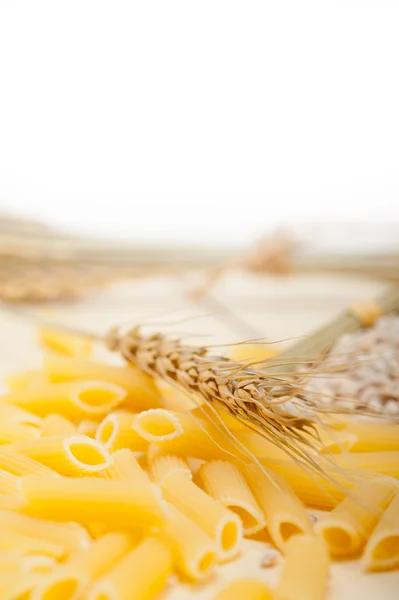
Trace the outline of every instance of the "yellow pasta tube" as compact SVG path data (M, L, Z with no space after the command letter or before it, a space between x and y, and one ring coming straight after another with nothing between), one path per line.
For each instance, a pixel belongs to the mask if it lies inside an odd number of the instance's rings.
M260 459L262 464L268 469L284 478L291 486L300 499L308 506L324 509L334 508L347 494L349 490L358 482L372 480L379 477L378 472L384 475L395 473L398 468L397 462L399 457L396 452L377 453L339 454L334 455L334 462L338 468L334 469L329 465L325 468L326 476L322 475L316 472L307 472L301 465L292 460Z
M260 580L252 579L240 579L227 584L217 595L213 600L273 600L274 596L268 586Z
M121 449L114 452L112 455L113 460L111 465L106 469L98 473L98 475L106 479L129 480L133 482L137 485L141 485L146 486L150 485L150 480L146 472L141 467L133 452L129 449Z
M118 532L106 534L92 543L89 547L70 556L66 562L60 565L38 585L31 596L31 600L72 600L83 596L90 583L104 574L107 570L112 568L132 546L133 540L126 534Z
M17 494L19 490L19 486L20 478L0 468L0 494Z
M9 573L0 575L0 597L4 600L30 600L32 592L40 581L42 576L40 573L33 573L25 574L22 578L20 573Z
M77 432L81 434L86 435L93 438L95 437L98 426L98 422L89 419L85 419L81 421L80 421L78 425L77 426Z
M23 510L24 504L20 496L16 496L8 494L0 494L0 511L15 511L17 512Z
M399 424L379 422L377 421L362 421L353 419L349 421L346 430L356 436L356 441L351 449L352 452L375 452L399 450Z
M0 422L0 444L10 444L16 442L28 440L34 440L40 438L40 433L38 428L33 426L3 422Z
M191 409L188 414L190 414L197 418L197 417L207 422L208 424L215 425L215 421L223 431L223 424L228 427L229 430L233 431L246 430L246 425L235 418L228 412L228 410L220 406L214 406L209 404L200 397L196 397L196 407ZM170 410L174 410L173 408L164 406ZM186 408L184 412L185 412L189 409Z
M285 547L285 557L279 581L277 585L276 596L279 600L293 599L298 600L324 600L326 591L329 566L329 561L328 550L322 539L315 536L305 535L295 535L289 539Z
M193 408L197 405L197 398L195 398L193 394L188 394L187 392L181 391L177 385L172 385L161 380L157 380L156 384L162 398L162 405L168 410L180 412L185 412Z
M393 497L398 487L396 483L389 479L381 479L370 482L362 483L355 487L345 499L332 511L324 516L316 525L316 531L322 535L329 548L330 552L333 556L352 556L358 554L365 544L383 511Z
M121 559L117 565L92 587L87 596L87 600L152 600L163 590L172 571L173 559L171 549L161 540L154 537L148 537ZM134 574L134 582L132 582L132 574Z
M151 484L141 481L139 485L132 485L130 481L114 480L108 480L100 478L63 478L28 476L21 478L21 492L26 504L26 513L41 518L45 517L56 520L71 520L82 524L101 523L116 527L125 527L127 522L133 527L145 528L149 526L163 524L163 513L154 488Z
M59 523L46 520L46 514L43 519L35 518L23 514L0 511L0 529L7 534L1 537L1 543L7 543L11 538L11 533L14 535L27 537L29 542L34 550L39 550L39 546L34 545L36 538L44 543L54 546L61 547L61 554L69 554L80 548L88 547L90 541L90 537L85 529L76 523ZM41 545L40 547L42 552L47 553ZM60 555L53 552L53 556L57 557ZM21 546L20 542L13 547Z
M0 404L0 419L2 423L8 423L22 425L29 425L38 428L40 428L42 422L41 418L34 414L17 406L1 403Z
M334 456L334 461L337 466L342 469L361 470L367 472L376 473L382 475L399 479L399 451L393 451L377 452L362 452L356 453L352 452Z
M53 469L59 473L65 475L91 474L103 470L112 464L112 458L110 454L101 444L89 437L77 434L73 435L69 435L48 436L32 442L22 442L13 445L13 449Z
M379 522L368 541L362 559L364 569L368 571L378 571L399 568L399 493L398 490Z
M2 398L2 402L22 407L40 416L56 413L60 414L70 419L80 419L85 417L100 418L120 404L126 398L126 392L123 388L104 381L80 381L82 382L51 383L36 389L28 389L17 392L12 392Z
M31 554L20 559L21 563L21 569L30 573L35 573L46 574L50 572L58 565L58 561L54 558L43 554Z
M40 431L42 437L52 436L56 435L65 434L71 434L76 433L77 429L75 425L70 421L63 416L58 414L48 414L43 420L41 424Z
M12 531L5 528L0 539L0 551L3 552L11 551L18 552L19 556L29 556L35 554L41 554L56 559L61 558L66 554L62 545L48 540L37 537L33 537Z
M273 540L278 548L284 549L286 544L290 537L297 534L312 533L312 524L303 504L285 481L270 473L265 474L261 468L254 465L250 465L245 470L245 476L254 495L265 514L268 529Z
M179 571L190 579L197 580L204 579L212 572L216 558L215 545L211 538L193 521L171 504L165 503L167 519L163 531L170 543L171 547L175 550L176 560L176 565Z
M49 475L58 476L57 472L35 460L13 450L8 446L4 448L0 448L0 468L13 474L19 476L31 474L34 475Z
M148 444L132 427L132 425L135 414L127 411L116 411L106 416L98 427L96 434L96 439L107 447L111 452L122 448L128 448L132 450L142 452L146 450Z
M90 339L86 337L68 331L55 328L45 327L41 327L38 331L39 342L45 349L65 356L80 357L87 357L91 355L92 351L92 343Z
M232 345L230 354L232 361L241 362L267 361L274 357L278 354L278 350L275 345L262 343L260 344L240 343L242 344Z
M60 382L90 380L96 380L106 382L124 389L127 393L124 404L125 406L130 408L134 411L144 410L153 407L161 406L161 398L158 390L152 378L139 369L130 364L122 366L113 366L86 359L57 356L47 356L44 360L44 369L52 382Z
M192 479L192 473L186 461L182 457L170 454L161 454L153 459L151 466L151 472L155 480L160 483L168 476L174 473L179 472L185 475L190 479Z
M20 391L36 385L39 380L42 383L44 383L46 377L43 371L39 370L30 370L12 374L5 377L4 380L9 390L14 391Z
M205 492L194 484L184 472L178 471L163 478L160 483L164 498L198 525L214 541L218 558L223 560L231 558L238 553L243 533L241 521L237 515L212 498Z
M205 464L198 470L198 475L205 490L216 500L237 514L240 518L242 522L244 533L248 535L253 534L264 528L266 523L264 515L248 485L245 479L238 469L235 465L226 461L217 460Z
M35 553L25 555L18 550L11 550L7 551L0 551L0 573L20 572L22 575L26 573L47 573L53 569L58 564L56 559L45 554Z
M337 431L333 430L319 429L317 432L318 439L304 434L314 447L314 451L310 446L304 446L304 451L308 452L319 453L338 454L352 449L357 439L354 433L347 431ZM249 432L245 429L236 433L237 439L242 442L249 451L258 458L287 459L287 453L282 449L260 435Z
M192 456L206 460L217 458L231 459L237 455L242 457L246 456L240 448L239 444L229 437L221 425L221 430L211 423L187 413L180 413L159 409L152 409L137 414L133 422L133 427L137 433L150 443L158 444L162 449L171 453L187 456Z

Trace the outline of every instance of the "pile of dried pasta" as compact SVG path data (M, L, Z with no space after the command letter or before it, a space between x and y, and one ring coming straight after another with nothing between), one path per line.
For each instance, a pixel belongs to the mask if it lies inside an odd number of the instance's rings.
M40 333L47 351L42 370L20 373L7 378L8 391L0 400L0 597L4 600L152 600L179 581L207 580L220 562L233 561L240 554L242 538L254 536L272 543L282 554L282 567L277 586L272 591L262 580L236 580L218 593L217 600L264 600L268 599L322 600L326 593L330 560L361 556L364 570L383 570L399 567L399 426L372 422L339 422L331 432L319 431L326 453L332 453L330 477L311 475L269 442L224 415L239 444L244 444L257 459L256 463L245 462L203 410L187 408L187 399L171 387L157 386L150 378L130 365L112 366L92 360L89 343L72 335L46 330ZM315 525L305 506L327 510Z

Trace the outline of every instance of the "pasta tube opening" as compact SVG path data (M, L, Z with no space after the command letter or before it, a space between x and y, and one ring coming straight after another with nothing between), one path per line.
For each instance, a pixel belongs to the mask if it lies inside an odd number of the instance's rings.
M288 539L294 535L300 534L304 532L303 528L300 527L291 521L282 521L280 524L279 529L281 538L284 542L288 541Z
M31 600L73 600L78 597L82 588L82 582L79 577L71 575L65 576L51 583L44 588L38 590L38 593L34 593Z
M332 524L323 528L321 532L325 541L334 555L345 554L349 554L356 551L356 548L353 543L353 537L356 536L356 532L352 531L352 536L349 531L344 529L341 523L337 523L336 525ZM348 525L345 526L349 529Z
M384 538L377 542L373 550L372 554L372 558L378 561L392 561L395 559L399 562L399 532L396 533Z
M112 441L115 436L116 432L116 425L110 416L107 420L107 422L105 422L99 427L98 434L98 440L105 445L112 445Z
M44 554L28 554L22 558L21 563L23 565L23 569L29 572L36 573L46 574L52 570L58 564L54 557L48 556Z
M214 552L210 551L204 553L198 563L197 567L199 575L203 575L207 573L213 564L214 560L215 560L215 556Z
M216 542L219 547L221 557L225 559L236 554L242 535L240 519L235 519L233 514L231 519L227 515L219 524L216 534Z
M74 441L74 437L65 441L66 450L72 461L76 463L79 467L84 468L85 471L92 470L96 471L100 469L105 468L110 464L110 458L108 452L105 452L100 445L90 438L86 438L84 442L78 441Z
M137 416L134 422L134 429L148 441L153 442L168 440L179 437L183 433L183 429L177 418L170 412L163 409L151 409L138 415Z
M78 384L76 390L72 394L72 398L85 412L104 414L107 410L111 410L121 402L126 395L126 391L121 388L112 384L101 381L102 382L92 381Z
M379 571L397 568L399 565L399 491L389 505L372 534L367 544L363 557L363 566L368 571Z

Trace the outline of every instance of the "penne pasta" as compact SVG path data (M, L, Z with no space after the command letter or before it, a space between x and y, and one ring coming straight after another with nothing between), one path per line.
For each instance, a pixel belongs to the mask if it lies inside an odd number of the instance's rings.
M36 426L26 425L15 423L0 422L0 444L11 444L15 442L38 439L40 436L40 431Z
M70 556L66 562L58 566L51 574L44 578L32 593L31 600L72 600L82 598L91 582L100 577L109 569L132 547L133 539L125 533L109 533L96 540L88 547Z
M186 473L177 471L163 478L160 482L161 489L165 500L172 504L200 527L214 541L218 558L222 560L228 559L236 555L239 550L243 533L241 521L237 515L216 501L193 483Z
M29 425L35 427L40 428L42 421L42 419L36 415L20 407L2 403L0 403L0 419L2 423L6 423L22 425Z
M63 475L71 475L90 474L103 470L112 464L112 456L101 444L89 437L77 434L73 435L61 435L44 437L34 442L22 442L13 445L13 449L53 469Z
M93 438L95 437L98 426L98 422L89 419L85 419L81 421L80 421L78 425L77 426L77 432L81 434L86 435Z
M47 356L44 360L44 370L52 382L66 382L88 380L96 380L109 383L125 390L126 394L124 405L135 411L161 406L161 398L158 390L152 378L131 364L122 366L113 366L86 359L57 356Z
M314 448L314 451L308 446L303 446L304 450L308 452L332 454L338 454L352 449L355 443L357 438L354 433L347 431L336 431L332 429L325 429L319 428L313 436L303 434L304 438L307 438ZM287 453L282 449L260 435L248 432L248 430L243 430L236 433L237 439L244 444L247 449L254 455L259 458L265 458L288 459Z
M267 361L276 356L279 350L276 346L272 344L260 343L256 344L252 343L241 343L232 346L230 354L232 360L236 362L254 362Z
M96 439L103 444L109 451L114 451L123 448L128 448L135 451L144 452L149 444L132 428L132 425L135 414L127 411L115 411L107 416L100 424L96 432Z
M42 575L38 573L33 573L25 574L22 578L20 573L9 573L0 575L0 597L4 600L30 600L32 589L33 591L39 582L40 582Z
M157 496L151 483L133 485L128 481L107 480L100 478L62 478L31 476L21 478L21 490L22 496L26 503L26 514L41 518L45 517L56 520L71 520L82 524L99 523L104 523L111 527L125 527L127 522L134 527L144 528L154 525L161 525L164 519L163 513Z
M85 529L76 523L59 523L32 517L23 514L0 511L0 528L5 535L2 538L2 542L11 539L11 533L19 536L23 535L34 541L36 538L48 544L57 545L63 550L62 555L67 554L88 546L90 541L90 537ZM40 549L35 546L31 546L35 551ZM51 554L58 558L60 554ZM20 542L13 547L21 546Z
M10 391L19 391L24 390L30 387L35 387L39 381L42 385L46 381L46 377L44 372L40 370L30 370L12 374L5 377L4 381Z
M53 570L59 563L56 559L50 556L46 556L45 554L31 554L20 558L21 570L26 571L29 573L47 574Z
M3 534L0 539L0 552L17 552L19 557L27 557L38 554L55 559L61 559L65 554L64 547L59 543L38 537L31 536L9 530L8 531L7 527L3 530Z
M81 419L87 417L100 418L120 404L126 398L126 391L122 388L113 384L102 381L80 381L82 382L51 383L36 389L28 389L11 393L2 397L2 401L7 404L19 406L43 417L49 414L56 413L70 419Z
M254 534L264 528L266 523L264 515L246 481L243 476L235 465L226 461L217 460L203 464L198 471L199 478L204 488L210 496L237 514L240 518L242 522L244 533L248 535Z
M92 587L87 596L87 600L151 600L159 595L162 590L166 585L168 578L172 571L173 559L171 550L163 541L155 537L147 537L138 546L129 552L101 579ZM132 574L134 574L134 584L132 584Z
M245 476L254 495L264 512L268 530L274 542L279 549L284 550L287 542L293 535L307 533L311 534L313 529L312 524L303 504L290 487L285 481L274 474L264 472L261 468L254 465L249 465L245 470Z
M206 578L212 571L216 558L215 545L211 538L193 521L171 504L166 504L166 515L167 519L163 531L175 551L177 568L181 573L190 579L197 580Z
M18 494L20 478L0 468L0 494Z
M192 473L186 461L181 457L169 454L161 454L152 459L151 466L151 472L155 480L160 484L167 477L172 474L179 472L192 479Z
M185 412L196 407L198 402L202 399L194 397L194 394L191 395L180 390L178 386L167 383L162 380L157 380L156 385L160 393L162 400L162 405L165 409L178 412Z
M23 554L18 550L0 551L0 573L18 572L22 574L29 573L47 573L53 569L58 564L56 559L45 554Z
M362 549L376 524L398 488L398 483L386 478L360 484L354 488L346 498L331 512L325 515L316 525L316 531L322 535L332 555L342 557L357 555Z
M351 450L353 452L375 452L399 450L399 424L375 421L364 421L352 419L348 422L346 430L356 436L356 441Z
M31 474L34 475L49 475L58 476L57 472L35 460L13 450L8 446L0 449L0 468L13 474L19 476Z
M151 484L150 480L147 474L141 467L133 452L129 449L121 449L114 452L112 455L113 460L112 465L106 469L98 473L98 475L107 479L126 480L130 480L136 484L134 485L150 486Z
M378 473L385 475L399 474L399 453L393 452L385 452L377 453L340 454L334 455L334 462L337 468L333 469L332 464L327 467L325 476L307 470L299 463L292 460L260 459L261 463L268 469L284 478L303 502L309 506L322 509L332 509L347 496L349 490L357 483L379 478Z
M43 420L41 424L40 431L41 436L44 437L57 435L64 434L72 434L77 432L76 426L70 421L61 415L57 414L48 414Z
M273 600L274 595L267 585L262 581L254 579L240 579L227 584L217 595L213 600Z
M38 333L39 341L43 348L52 352L66 356L79 357L87 357L91 355L92 351L92 341L87 337L76 334L68 331L55 328L45 327L40 327Z
M324 600L326 591L329 566L329 561L328 550L322 539L315 536L305 535L295 535L288 540L285 547L285 557L279 581L277 585L276 596L279 600L293 599L298 600Z
M152 409L137 414L133 422L133 427L138 434L150 443L158 445L164 450L172 454L177 454L187 456L192 456L206 460L217 458L231 459L237 456L242 458L247 456L239 444L220 425L220 430L214 424L194 416L189 413L179 413L161 409Z
M20 496L15 496L8 494L0 494L0 511L13 511L20 512L24 507L24 503Z
M399 479L399 451L388 451L384 452L362 452L356 453L352 452L345 454L334 456L334 462L338 467L340 469L350 469L355 471L359 470L395 478L395 479Z
M367 571L379 571L397 568L399 565L399 490L395 495L386 509L383 515L368 541L363 556L363 568Z

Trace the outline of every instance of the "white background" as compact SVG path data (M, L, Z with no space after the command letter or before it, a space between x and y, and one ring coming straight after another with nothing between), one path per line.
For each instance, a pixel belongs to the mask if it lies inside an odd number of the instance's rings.
M155 239L231 243L243 243L280 222L297 220L379 222L399 223L399 1L250 1L120 1L0 0L0 209L44 218L62 226L150 241Z

